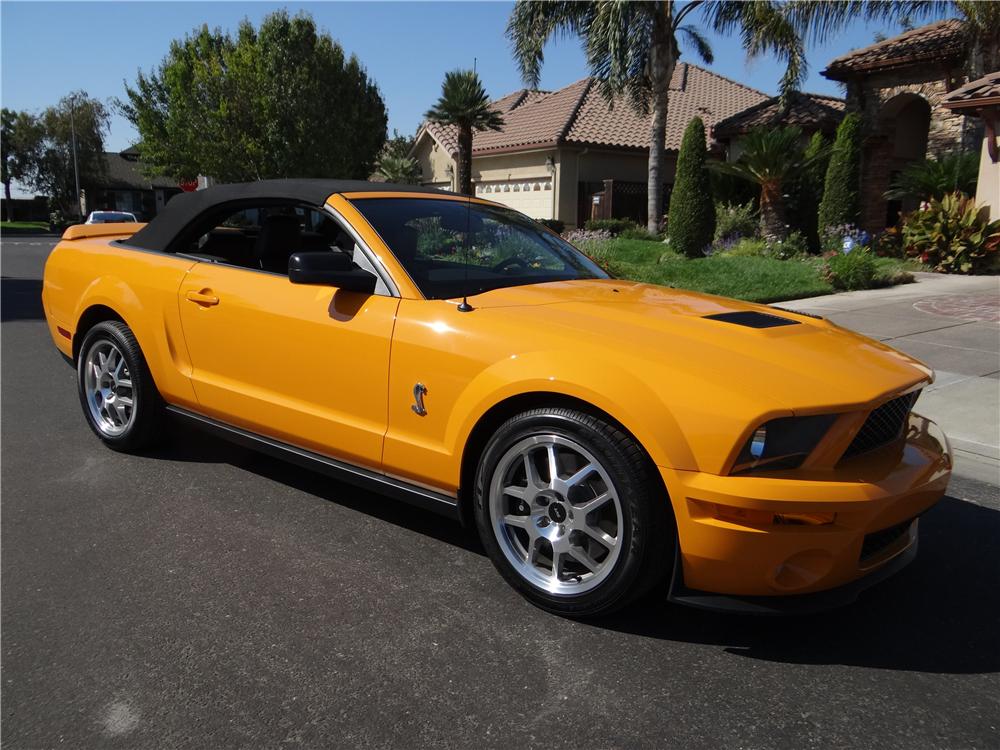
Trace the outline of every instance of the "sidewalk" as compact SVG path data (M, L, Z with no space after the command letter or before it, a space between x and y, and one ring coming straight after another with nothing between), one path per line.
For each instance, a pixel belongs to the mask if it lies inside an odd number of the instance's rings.
M936 370L936 381L921 394L916 410L937 422L947 434L955 453L955 474L1000 486L1000 277L971 277L916 273L917 282L886 289L862 291L777 303L781 307L822 315L837 324L882 341L925 362Z

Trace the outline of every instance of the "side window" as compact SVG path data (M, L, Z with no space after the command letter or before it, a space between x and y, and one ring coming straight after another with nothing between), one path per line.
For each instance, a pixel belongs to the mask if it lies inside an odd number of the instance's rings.
M353 258L354 242L329 216L309 207L263 205L258 207L244 207L213 219L205 230L200 232L186 254L211 262L221 263L279 274L287 274L289 256L301 251L320 251L341 252Z

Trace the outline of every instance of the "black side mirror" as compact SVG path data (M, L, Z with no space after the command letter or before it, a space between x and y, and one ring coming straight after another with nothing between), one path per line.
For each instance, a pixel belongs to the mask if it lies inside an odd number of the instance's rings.
M291 282L297 284L309 284L333 286L346 291L373 293L376 285L376 277L371 273L357 266L344 254L332 251L296 252L289 257L288 274Z

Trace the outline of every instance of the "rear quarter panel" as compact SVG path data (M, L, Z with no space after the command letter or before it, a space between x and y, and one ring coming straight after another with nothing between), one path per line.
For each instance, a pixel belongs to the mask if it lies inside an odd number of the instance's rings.
M161 253L132 249L113 243L121 237L87 236L72 240L74 226L50 254L45 266L42 297L47 320L54 343L66 355L72 357L86 333L79 324L87 311L96 306L107 307L124 320L136 336L161 395L172 403L194 407L196 401L189 377L191 368L182 335L176 294L182 279L195 262L189 259Z

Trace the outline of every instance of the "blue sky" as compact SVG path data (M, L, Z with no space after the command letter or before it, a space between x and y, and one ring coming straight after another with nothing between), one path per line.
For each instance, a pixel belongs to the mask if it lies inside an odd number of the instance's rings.
M137 69L150 70L162 60L172 39L181 37L202 24L233 30L244 16L256 23L269 12L284 7L291 12L306 11L349 52L356 53L380 87L389 111L389 128L413 134L427 108L436 100L445 70L471 66L474 58L490 95L498 97L521 86L503 30L512 4L497 2L340 2L289 4L234 2L4 2L0 3L2 46L2 106L17 109L38 110L79 88L105 101L123 95L123 80L134 80ZM736 39L710 36L717 59L710 69L767 92L775 92L782 68L768 57L748 62ZM838 95L838 86L818 75L827 61L851 49L871 44L876 30L893 33L897 30L857 23L845 35L809 50L810 75L804 90ZM585 76L587 72L578 41L568 37L548 46L541 87L554 90ZM131 144L137 136L125 119L115 115L107 142L108 150L120 150ZM684 54L682 60L698 62L692 54Z

